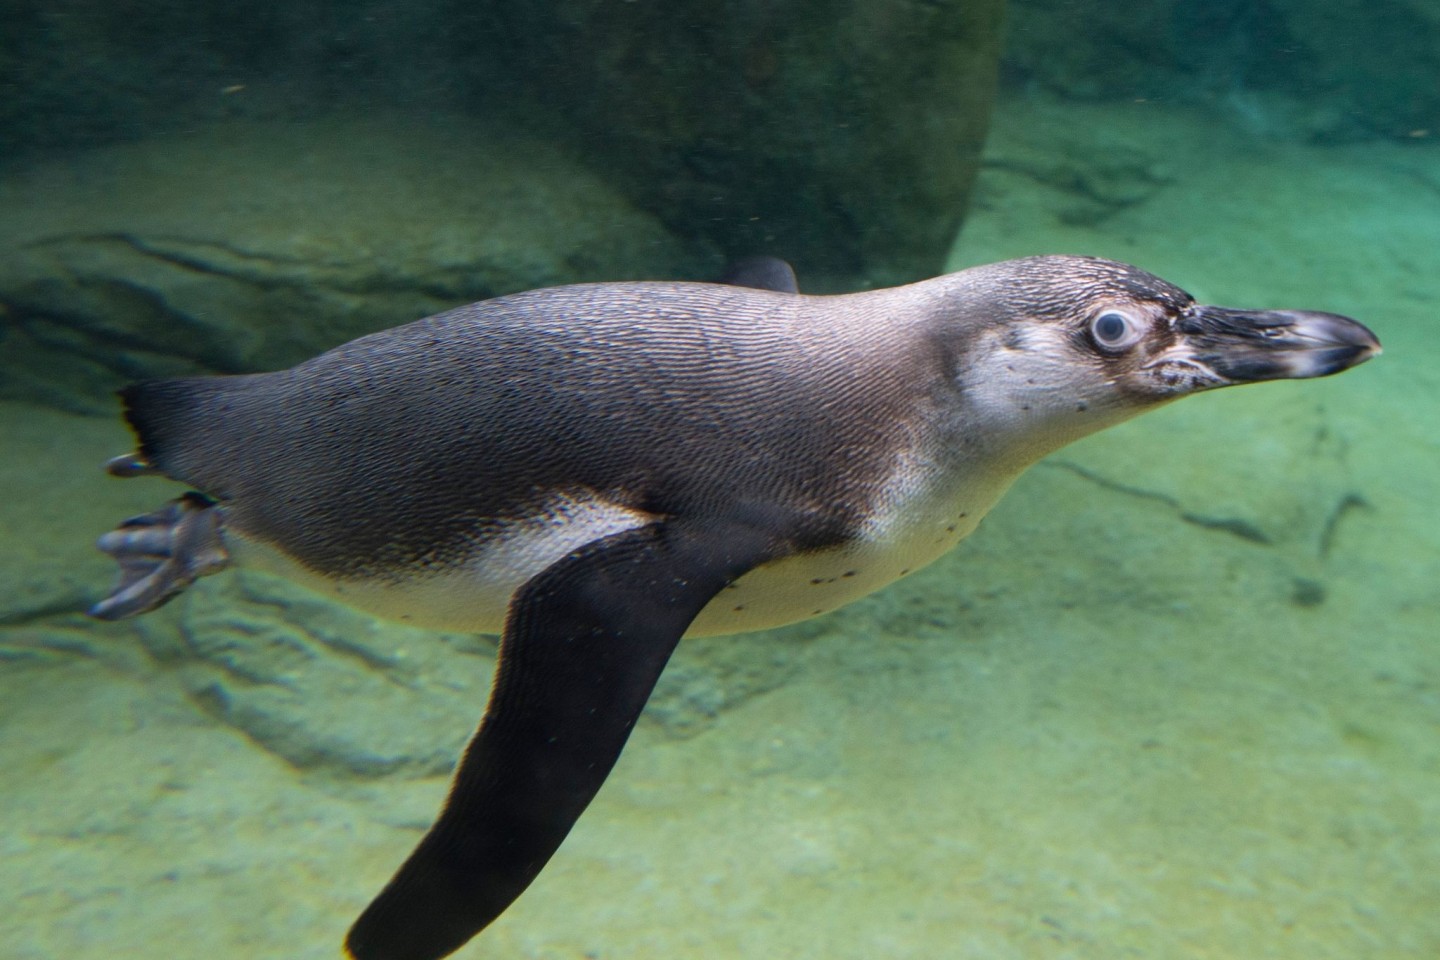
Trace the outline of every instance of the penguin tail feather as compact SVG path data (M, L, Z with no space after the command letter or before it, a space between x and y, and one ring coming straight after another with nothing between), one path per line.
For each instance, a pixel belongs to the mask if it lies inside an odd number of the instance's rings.
M122 476L131 476L149 473L161 473L180 479L175 473L178 451L197 428L197 409L203 405L199 402L209 391L207 382L214 377L143 381L129 385L118 391L123 407L123 416L138 439L138 452L130 459L134 462L127 468L117 470L119 458L107 465L111 473Z

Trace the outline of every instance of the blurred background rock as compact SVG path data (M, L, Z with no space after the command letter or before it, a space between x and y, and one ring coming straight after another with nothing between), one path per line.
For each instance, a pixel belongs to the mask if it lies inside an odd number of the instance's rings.
M652 4L559 0L523 4L355 0L262 6L145 0L0 1L0 395L99 412L119 382L189 371L234 372L288 365L338 342L460 303L537 286L598 279L715 277L732 258L766 252L791 259L811 292L891 284L938 273L971 194L999 73L1006 88L1095 101L1141 98L1216 105L1253 134L1328 142L1378 137L1423 139L1440 126L1440 85L1404 82L1412 74L1440 75L1440 5L1430 0L1385 0L1383 16L1359 1L1229 0L1201 5L1165 0L1133 7L1078 0L942 0L757 0ZM1152 184L1120 182L1108 192L1127 196ZM1008 19L1008 52L1000 63L1002 19Z
M763 0L645 3L545 0L523 4L354 0L266 6L150 0L0 1L0 398L107 417L103 424L14 413L16 440L51 432L120 436L111 391L134 378L282 368L355 336L486 297L553 284L600 279L717 277L727 259L764 252L792 259L811 292L902 282L940 272L970 197L997 87L1043 93L1054 109L1024 108L992 146L982 209L1022 217L1036 196L1061 223L1084 231L1153 196L1170 182L1165 135L1148 126L1103 150L1086 138L1082 104L1135 99L1210 104L1250 132L1304 141L1419 136L1435 124L1440 88L1391 76L1440 60L1440 12L1420 0L1389 0L1381 17L1348 0L1313 6L1290 0L1115 6L1088 0L878 0ZM369 657L338 650L325 636L369 636L367 620L254 579L201 592L140 630L143 649L175 672L199 706L294 763L369 775L444 768L467 729L487 668L451 690L453 643L410 643L397 632L375 633ZM800 644L776 645L765 635L691 647L668 674L648 715L676 734L700 729L722 708L784 680ZM47 544L46 530L78 515L18 514L0 622L21 625L65 618L105 584L109 568L82 538ZM112 522L135 491L94 499L77 480L90 531ZM355 699L397 705L359 715L335 707ZM10 490L35 484L26 463L11 463ZM360 718L429 717L402 730ZM1008 52L1001 63L1002 18L1008 17ZM82 642L68 632L39 644ZM384 651L422 650L407 661Z
M558 0L522 4L339 2L270 6L116 0L2 0L0 24L0 302L8 338L0 368L0 395L94 410L121 381L188 371L232 372L286 366L346 339L465 302L527 288L587 280L716 278L729 258L768 252L794 260L808 289L914 280L940 271L978 165L996 78L1002 1L855 4L833 0L667 3L662 17L651 4Z

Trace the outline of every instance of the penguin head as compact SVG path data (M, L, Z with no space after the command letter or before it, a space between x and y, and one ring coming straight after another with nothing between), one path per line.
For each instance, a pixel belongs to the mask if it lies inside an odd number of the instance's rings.
M956 274L960 328L951 332L962 348L952 356L953 377L970 403L991 422L1009 422L1017 428L1013 433L1041 453L1191 393L1256 381L1326 376L1350 368L1379 353L1377 337L1356 321L1335 314L1289 310L1244 310L1202 305L1177 286L1128 264L1088 257L1048 256L1003 262Z

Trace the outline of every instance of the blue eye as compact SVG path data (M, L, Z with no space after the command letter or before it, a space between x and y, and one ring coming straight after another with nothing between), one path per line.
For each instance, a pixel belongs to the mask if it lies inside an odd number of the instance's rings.
M1100 314L1091 321L1091 334L1098 347L1111 351L1127 349L1139 340L1140 328L1130 317L1118 312L1111 311Z

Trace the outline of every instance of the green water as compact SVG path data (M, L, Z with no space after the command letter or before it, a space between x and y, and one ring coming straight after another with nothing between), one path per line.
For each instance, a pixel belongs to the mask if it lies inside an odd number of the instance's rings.
M1336 379L1259 385L1195 398L1081 442L1031 470L962 548L924 571L840 612L784 632L686 643L608 785L535 886L459 956L559 958L1264 958L1424 960L1440 953L1440 440L1440 151L1430 133L1313 138L1254 97L1221 85L1195 101L1112 95L1069 100L1014 81L999 100L968 220L949 255L949 269L1044 251L1094 253L1140 264L1212 303L1328 310L1360 318L1382 338L1385 355ZM171 494L163 481L111 482L98 466L131 442L102 401L55 387L94 369L77 360L73 373L0 404L0 583L0 895L0 958L334 957L346 927L417 840L445 793L444 767L480 713L492 658L488 642L393 627L327 605L257 574L214 577L164 613L125 625L93 624L77 613L110 583L109 562L90 548L94 536ZM175 143L71 147L0 175L13 222L20 197L83 222L102 169L164 169ZM279 220L263 227L300 244L384 253L382 243ZM226 166L280 169L271 142L241 138ZM399 315L444 293L383 290ZM181 135L203 156L206 131Z

